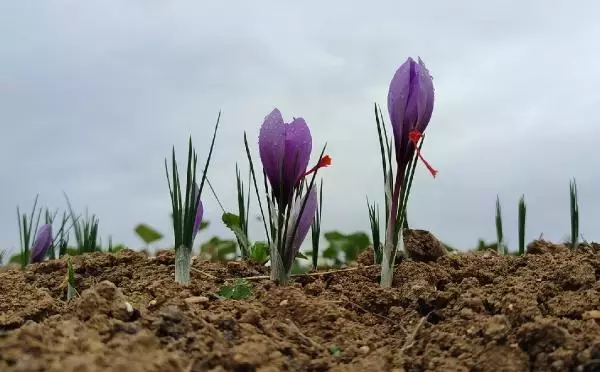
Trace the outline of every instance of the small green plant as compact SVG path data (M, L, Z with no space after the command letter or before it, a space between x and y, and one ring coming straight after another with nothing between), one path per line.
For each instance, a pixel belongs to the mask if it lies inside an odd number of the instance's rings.
M239 227L241 234L236 233L236 237L241 251L242 258L248 258L250 255L250 251L248 235L248 221L250 202L250 181L248 185L247 199L244 190L244 185L241 178L241 174L236 163L236 172L238 204L238 222L237 226ZM248 177L250 180L250 171Z
M174 241L175 245L175 282L185 284L190 282L190 267L193 242L200 227L203 211L201 197L217 134L221 113L219 112L214 130L210 148L199 188L196 182L196 175L197 155L193 146L191 136L189 140L187 166L185 189L183 197L178 171L174 145L172 151L172 171L169 175L167 159L165 159L165 167L172 207Z
M578 246L579 230L579 211L577 193L577 186L574 178L570 183L570 215L571 225L570 248L571 250L575 250Z
M108 243L107 252L110 253L117 253L127 248L125 246L124 244L116 244L116 246L113 242L112 236L109 235L108 238Z
M367 197L367 202L371 232L373 242L374 258L374 264L381 264L383 251L383 247L381 243L380 236L380 230L379 209L378 205L374 202L371 206Z
M201 257L206 259L213 260L218 260L223 261L232 259L235 257L237 249L237 245L235 240L222 239L214 235L210 240L200 245L200 251Z
M98 229L99 219L93 213L90 217L86 208L85 218L76 215L69 200L68 196L64 193L65 198L67 203L72 224L74 231L78 254L97 252L101 251L101 247L98 238Z
M247 299L252 296L252 288L250 284L246 280L242 278L236 278L233 284L229 285L225 285L220 288L218 295L224 298L229 299L236 300Z
M158 241L163 238L163 235L155 229L146 224L141 223L137 225L134 230L139 237L143 240L147 247L154 242Z
M35 236L35 231L37 231L41 214L41 209L37 210L38 195L36 197L29 217L25 214L21 214L19 207L17 205L17 215L19 228L20 242L20 253L19 262L22 268L24 269L30 261L31 245ZM36 221L34 226L33 224L34 218ZM36 215L36 209L37 211L37 218Z
M328 349L329 353L333 356L336 357L340 356L342 354L342 350L337 344L333 344L328 347Z
M503 249L503 233L502 222L501 207L500 203L499 196L497 196L496 205L496 210L495 221L497 237L497 249L498 253L507 253L507 248Z
M245 228L241 225L245 225L244 224L238 215L225 212L222 217L222 220L226 227L233 231L237 240L238 244L240 248L242 258L248 258L250 255L250 243L247 236L247 227Z
M356 261L358 257L371 243L367 234L363 232L357 232L349 234L344 234L337 231L330 231L323 234L329 245L323 252L323 258L333 261L333 266L340 267L347 263Z
M522 195L519 201L518 210L518 228L519 250L519 255L523 255L525 252L525 241L526 219L526 206L524 198L524 195Z

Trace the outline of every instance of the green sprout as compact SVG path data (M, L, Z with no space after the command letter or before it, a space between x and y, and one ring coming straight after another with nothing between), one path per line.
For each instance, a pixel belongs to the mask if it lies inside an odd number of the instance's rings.
M371 233L373 242L374 258L374 264L381 264L382 259L383 249L380 238L380 229L379 210L378 205L374 202L372 205L370 205L367 197L367 204L369 212L369 218L371 229Z
M67 202L69 213L74 230L77 247L77 253L79 254L97 252L101 251L101 247L98 240L98 228L99 220L96 215L89 216L86 208L85 218L81 218L81 216L76 216L68 197L65 192L64 194L65 198Z
M500 203L499 196L497 196L496 205L496 210L495 221L497 237L497 252L500 253L506 253L507 249L503 249L503 233L502 222L501 207Z
M237 300L246 299L252 296L252 288L250 284L246 280L242 278L236 278L233 284L229 285L225 285L221 287L218 293L219 296L228 299Z
M27 214L21 214L19 207L17 205L17 215L19 228L20 242L20 263L22 270L26 267L30 260L31 250L35 235L35 231L37 231L41 215L41 209L37 211L37 218L35 218L38 199L39 194L35 199L30 216L28 218ZM34 228L33 224L33 220L36 220Z
M523 255L525 252L525 239L526 217L526 206L524 198L524 195L522 195L519 201L518 208L518 228L519 250L519 255Z
M578 247L579 229L579 211L577 195L577 186L574 178L570 183L570 208L571 230L571 236L570 249L574 250Z
M250 185L248 185L247 200L244 190L244 184L237 163L236 164L236 181L237 191L238 211L237 215L230 213L224 213L222 219L227 227L234 232L240 249L242 258L249 258L251 255L251 249L248 237L248 226L250 199ZM249 173L249 180L250 178L250 171Z
M172 169L171 176L169 173L167 159L165 159L165 168L171 200L172 205L173 227L175 246L175 282L183 284L189 283L190 279L190 269L193 241L196 233L195 228L197 214L204 185L213 150L220 119L221 113L220 111L216 122L208 156L202 175L202 179L199 187L196 187L196 175L197 155L193 146L191 136L189 139L185 193L182 198L182 193L174 147L172 149Z

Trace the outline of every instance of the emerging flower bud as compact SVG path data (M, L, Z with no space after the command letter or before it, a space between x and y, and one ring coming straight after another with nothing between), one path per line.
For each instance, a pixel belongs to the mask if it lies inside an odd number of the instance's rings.
M30 262L32 263L37 262L41 262L44 258L46 254L52 243L52 224L43 224L38 230L34 244L31 251Z

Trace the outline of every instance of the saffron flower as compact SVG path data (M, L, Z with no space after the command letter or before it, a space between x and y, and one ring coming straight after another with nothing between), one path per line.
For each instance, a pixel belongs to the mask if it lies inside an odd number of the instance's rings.
M38 262L42 262L46 254L52 243L52 224L43 224L38 230L34 244L32 248L31 259L31 263Z
M419 159L423 162L431 174L435 177L437 172L423 157L420 150L423 134L429 123L432 115L434 104L434 88L432 78L420 57L417 62L409 57L398 69L391 81L388 96L388 110L392 127L396 166L395 180L393 182L391 159L388 159L389 170L386 166L383 143L381 143L386 193L386 210L389 214L387 218L386 235L383 251L381 266L381 286L390 287L392 283L395 258L397 250L404 250L403 235L403 226L406 219L406 208L414 171L415 162Z
M314 220L317 208L317 195L316 190L313 186L316 173L320 168L330 166L331 158L327 155L323 156L324 148L316 165L307 170L312 148L312 137L306 121L302 118L295 118L291 123L285 123L281 113L278 109L274 109L265 119L259 133L259 152L265 175L271 187L271 195L267 192L267 199L270 229L265 224L265 228L270 247L271 279L276 280L283 285L288 282L294 260ZM313 174L312 178L305 189L306 176ZM269 231L274 235L269 240ZM303 195L302 189L308 190Z

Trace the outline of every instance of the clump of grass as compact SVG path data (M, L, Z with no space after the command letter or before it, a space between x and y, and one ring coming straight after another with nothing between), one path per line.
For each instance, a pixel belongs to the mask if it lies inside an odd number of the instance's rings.
M78 254L101 252L101 246L99 243L98 231L99 219L95 214L89 215L87 209L86 209L84 218L76 215L67 195L64 193L73 227L75 236L75 240L77 245L76 249Z
M37 208L38 199L39 195L36 195L30 215L24 213L22 214L19 207L17 205L17 214L20 239L20 265L23 270L30 261L30 259L32 244L35 238L35 232L38 228L42 210ZM37 210L37 216L35 215ZM35 225L33 224L35 219Z

